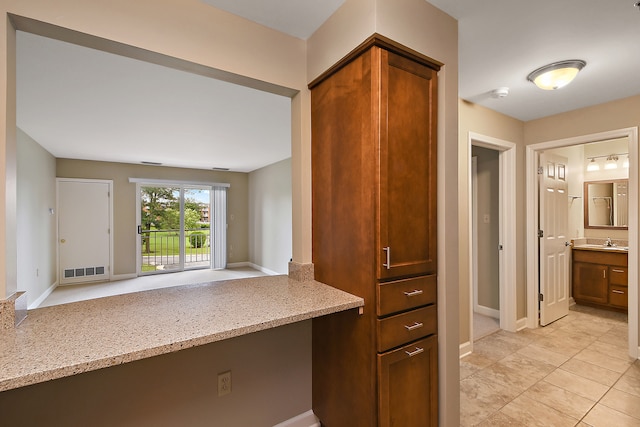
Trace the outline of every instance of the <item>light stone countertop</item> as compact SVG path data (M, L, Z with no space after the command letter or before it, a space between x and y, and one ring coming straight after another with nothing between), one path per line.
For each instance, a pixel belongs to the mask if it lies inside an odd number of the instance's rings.
M193 347L363 306L363 299L315 281L296 281L285 275L232 280L194 285L186 285L102 298L32 310L17 328L0 331L0 391L8 390Z

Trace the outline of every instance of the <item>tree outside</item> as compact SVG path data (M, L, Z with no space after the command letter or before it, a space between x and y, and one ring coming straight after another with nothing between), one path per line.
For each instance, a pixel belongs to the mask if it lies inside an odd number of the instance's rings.
M178 188L168 187L152 187L141 187L141 201L142 206L141 217L143 250L143 271L155 271L159 265L171 265L177 263L176 258L180 253L180 192ZM208 212L209 204L187 196L184 203L185 251L186 263L195 258L196 261L205 261L209 259L209 231L208 215L204 224L202 211Z

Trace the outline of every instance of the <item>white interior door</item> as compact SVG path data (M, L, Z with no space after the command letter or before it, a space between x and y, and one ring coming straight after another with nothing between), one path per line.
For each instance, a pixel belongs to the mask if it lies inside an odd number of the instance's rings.
M111 222L110 191L111 183L101 181L58 180L58 239L59 283L64 284L108 280L110 276L110 255L111 251L110 226Z
M549 153L542 153L540 157L541 170L539 223L542 234L540 241L540 324L544 326L568 314L569 306L569 248L568 225L568 209L567 158Z

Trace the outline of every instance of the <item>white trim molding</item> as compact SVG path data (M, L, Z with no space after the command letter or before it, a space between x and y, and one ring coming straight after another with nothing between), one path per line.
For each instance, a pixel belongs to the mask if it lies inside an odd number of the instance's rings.
M319 420L312 411L311 409L306 412L298 415L294 417L277 424L273 427L320 427L320 423Z
M534 144L526 146L526 200L527 224L526 228L527 288L527 327L532 328L538 327L538 252L537 219L535 214L538 210L538 185L537 174L538 152L548 149L558 148L620 138L628 137L630 162L629 173L629 222L628 235L629 245L628 258L629 297L628 316L629 333L628 351L631 358L638 359L640 353L638 331L638 313L639 303L638 284L639 278L638 263L640 259L638 249L638 231L639 205L638 196L639 182L638 167L640 166L638 156L638 127L631 127Z
M517 325L516 271L516 144L511 142L475 133L469 131L468 138L468 170L471 171L471 147L476 146L499 151L499 174L500 188L499 213L500 231L499 241L502 248L500 252L500 328L515 333ZM469 210L472 206L471 181L471 173L469 173ZM470 282L469 286L473 286L473 273L472 256L470 256ZM471 237L473 228L471 215L469 215L468 233Z

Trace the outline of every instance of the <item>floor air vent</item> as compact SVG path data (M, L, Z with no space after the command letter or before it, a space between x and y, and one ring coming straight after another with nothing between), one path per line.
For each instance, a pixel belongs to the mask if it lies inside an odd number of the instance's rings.
M90 276L101 275L105 274L105 267L101 266L102 267L91 267L71 269L64 269L64 278L69 278Z

